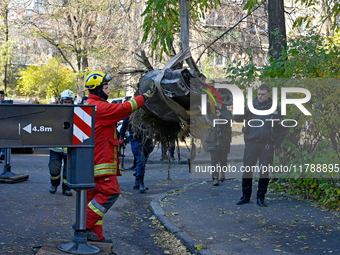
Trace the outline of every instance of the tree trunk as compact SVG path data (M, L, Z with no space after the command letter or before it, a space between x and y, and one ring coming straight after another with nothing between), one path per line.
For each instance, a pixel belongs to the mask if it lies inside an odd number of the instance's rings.
M324 22L325 32L326 36L334 36L333 20L332 19L333 15L328 15L330 7L329 6L327 2L328 1L323 0L321 6L321 10L322 16L327 17L325 21Z
M181 31L181 40L183 48L183 50L189 47L189 1L187 0L180 0L180 13Z
M77 98L79 103L80 103L82 99L85 95L85 87L84 87L86 75L82 78L78 79L77 88L77 93L78 97ZM84 71L88 68L88 55L85 49L82 51L84 52L84 56L81 57L81 70L78 71L78 77L80 73L84 75Z
M286 34L285 18L284 9L284 0L268 0L268 12L269 34L269 53L272 59L279 60L280 55L282 50L287 47Z
M88 63L87 52L84 50L77 50L77 47L75 50L77 56L76 61L77 59L77 68L78 66L77 75L77 90L76 92L77 96L77 100L79 104L85 95L85 86L84 88L85 80L84 72L88 67ZM79 48L81 47L79 46L78 46Z
M183 48L182 50L184 50L189 47L189 21L190 5L190 1L188 0L180 0L180 14L181 34L181 40ZM186 61L192 70L193 69L199 71L197 66L195 62L192 57L191 57L186 60Z
M2 68L2 89L5 93L6 95L7 83L7 79L8 61L8 57L9 51L8 53L8 48L5 49L4 58L4 62ZM8 18L8 14L9 10L8 9L8 4L3 12L4 14L4 26L5 36L4 40L6 47L8 47L9 35L9 29Z

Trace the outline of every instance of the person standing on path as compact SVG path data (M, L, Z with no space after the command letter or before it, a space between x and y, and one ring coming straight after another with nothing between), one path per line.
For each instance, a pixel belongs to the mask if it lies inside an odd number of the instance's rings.
M57 189L60 184L61 178L61 168L63 168L62 189L62 193L66 196L72 196L71 189L66 185L67 167L67 148L57 147L48 149L50 150L49 167L51 186L49 192L52 194L56 193ZM71 90L67 89L61 93L60 102L64 105L68 105L74 103L75 94Z
M267 206L264 200L269 182L269 171L263 172L261 166L273 165L274 150L279 147L284 139L286 131L284 127L278 123L281 118L280 112L277 107L271 114L263 115L252 114L246 105L244 115L234 116L234 120L238 122L242 121L242 120L247 122L245 127L243 130L245 143L245 147L243 161L243 165L245 168L253 166L256 166L258 159L259 161L259 166L260 178L258 183L257 200L257 204L261 207L265 207ZM270 97L271 93L270 86L263 84L258 89L257 94L257 98L253 100L253 107L257 110L268 110L272 108L272 100ZM252 191L252 184L253 172L244 172L242 176L242 198L235 204L240 205L249 203ZM248 125L250 119L253 126ZM272 121L265 121L267 120L274 120Z
M221 164L219 169L223 169L223 166L227 166L228 158L228 154L230 151L230 146L232 134L231 130L231 126L226 124L216 124L216 126L209 129L208 135L206 141L207 145L207 149L211 155L211 166L215 167L215 171L213 173L212 171L213 186L219 186L219 181L223 182L225 179L225 172L221 171L220 173L217 169L218 164ZM228 124L231 121L233 117L231 113L226 107L222 107L221 110L217 110L215 115L217 119L223 119L228 120Z
M89 95L85 104L95 106L95 142L94 177L95 189L87 191L87 219L86 228L96 234L99 237L94 240L88 235L88 239L92 241L103 242L112 242L112 240L104 237L102 228L103 224L102 219L104 215L112 206L118 198L120 193L120 189L117 176L121 176L118 153L119 149L118 132L116 126L117 122L127 117L133 112L144 105L145 101L156 93L156 87L154 83L151 84L149 89L145 93L123 103L111 104L107 102L108 96L110 91L109 86L111 79L110 75L96 70L88 75L85 82L85 86L89 91Z
M135 176L135 181L133 189L139 189L140 192L143 193L148 189L144 184L145 169L147 161L151 152L153 151L154 146L152 141L146 133L146 131L138 129L137 127L133 127L130 122L130 117L124 119L120 132L120 139L119 141L121 145L125 136L127 129L129 132L129 140L131 144L131 149L133 154L136 159ZM141 128L145 127L142 124Z

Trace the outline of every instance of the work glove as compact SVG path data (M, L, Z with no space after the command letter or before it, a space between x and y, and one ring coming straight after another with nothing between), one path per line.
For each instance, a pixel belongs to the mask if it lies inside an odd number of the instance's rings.
M124 139L121 139L118 141L120 146L124 146Z
M157 89L156 85L155 85L153 81L150 85L149 89L144 93L142 95L146 97L146 99L151 98L156 93Z

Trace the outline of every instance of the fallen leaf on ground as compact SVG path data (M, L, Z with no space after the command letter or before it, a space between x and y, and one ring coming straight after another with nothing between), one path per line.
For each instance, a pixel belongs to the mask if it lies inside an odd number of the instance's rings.
M198 245L194 245L194 246L197 250L201 250L203 246L203 244L196 244Z

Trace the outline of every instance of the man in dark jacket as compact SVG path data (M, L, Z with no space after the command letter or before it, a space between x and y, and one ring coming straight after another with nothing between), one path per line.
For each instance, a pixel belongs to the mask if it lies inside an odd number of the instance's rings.
M221 171L221 175L217 170L217 165L220 164L221 170L225 166L227 166L227 160L229 151L230 153L231 133L231 126L228 124L218 124L216 126L209 129L206 141L207 146L207 150L211 153L211 166L216 167L214 172L212 172L213 185L218 186L220 181L224 182L225 178L225 172ZM228 120L228 123L232 120L232 115L230 111L225 108L227 107L222 107L221 110L216 110L216 119L223 119Z
M267 207L264 201L269 181L269 171L262 172L262 166L273 165L274 150L280 146L285 136L285 130L279 122L281 115L277 108L271 115L255 115L249 111L248 107L245 107L245 114L241 116L234 116L234 120L238 122L246 120L245 126L243 130L244 134L245 146L243 161L244 170L252 169L252 166L256 166L257 160L259 160L259 166L260 178L258 183L257 200L257 204L261 207ZM272 100L270 97L270 87L266 85L261 85L258 89L257 99L253 99L253 105L256 110L267 110L272 108ZM237 205L241 205L250 202L250 199L252 191L252 171L244 171L242 177L242 197L237 203ZM250 125L248 125L250 119L252 120Z

